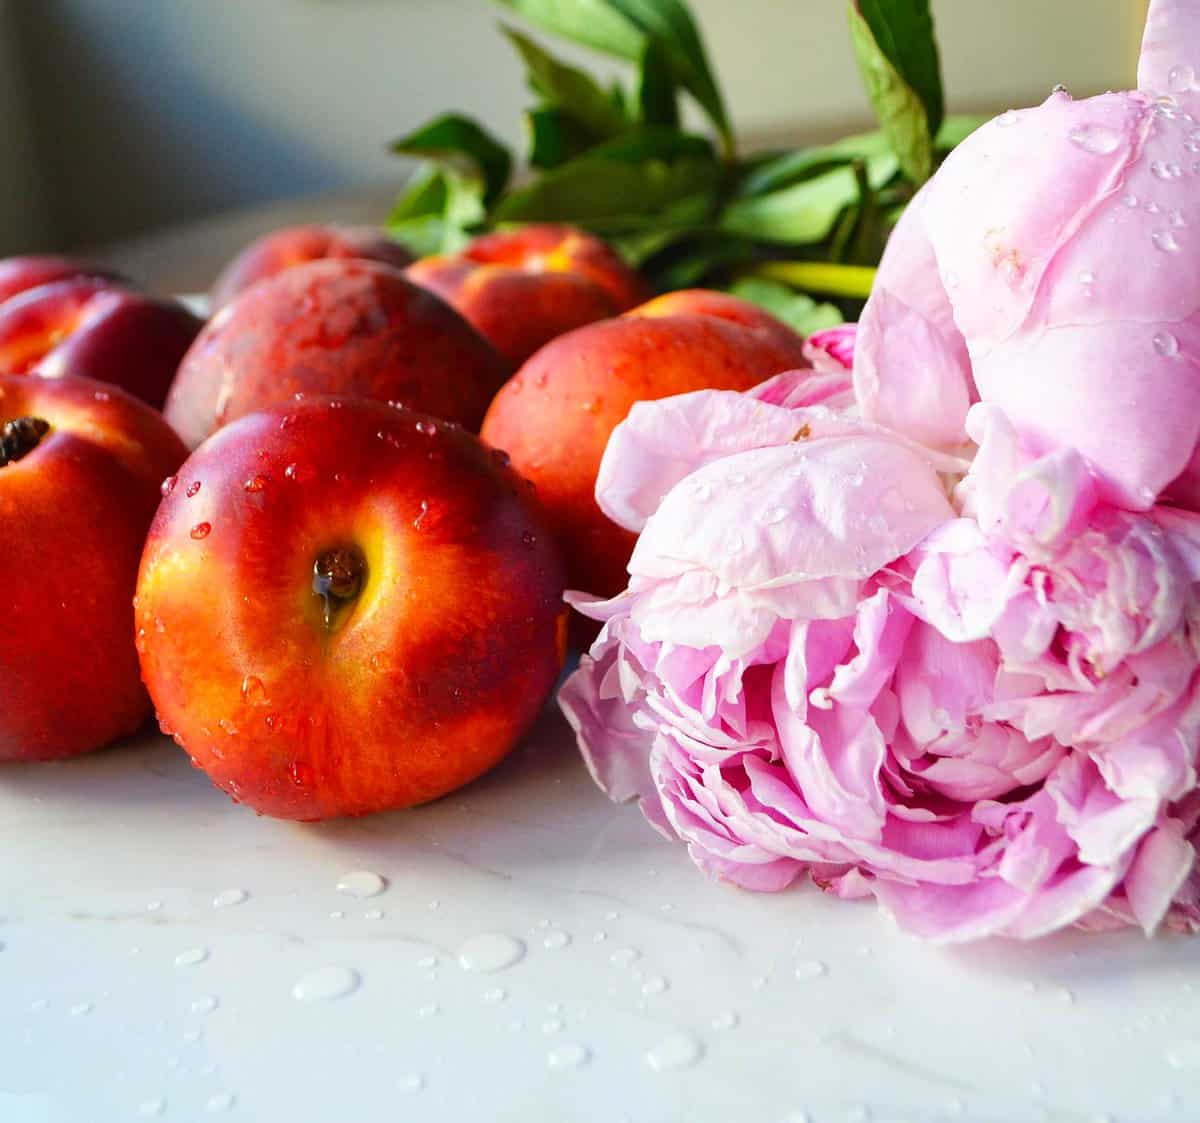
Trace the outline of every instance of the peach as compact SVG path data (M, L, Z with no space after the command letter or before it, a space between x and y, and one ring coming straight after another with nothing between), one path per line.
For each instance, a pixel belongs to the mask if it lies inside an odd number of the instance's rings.
M335 394L398 402L477 431L490 400L509 372L503 360L452 308L387 265L358 260L326 260L299 265L253 285L213 317L184 358L166 401L165 415L191 448L225 424L252 411L291 404L298 396Z
M549 343L532 357L494 399L480 434L487 443L508 452L517 471L532 481L567 559L569 585L600 595L615 595L623 586L634 537L608 520L595 503L593 487L609 436L634 403L707 388L745 390L782 371L807 366L801 337L771 315L737 298L704 290L688 290L660 297L620 317L580 328Z
M163 502L149 535L138 582L137 609L143 675L164 726L219 788L263 814L312 821L407 806L450 792L500 761L534 720L553 688L564 654L563 568L528 485L475 437L425 415L364 400L334 398L305 401L288 412L264 411L231 423L194 452Z
M0 259L0 303L19 293L53 282L78 277L104 278L119 283L119 278L109 270L94 263L55 255L33 255Z
M152 298L118 286L103 277L77 276L33 287L0 304L0 372L15 374L36 373L46 377L79 376L111 382L160 410L177 367L202 326L202 321L176 301Z
M114 386L74 377L56 379L0 374L0 532L8 577L4 614L4 642L0 646L0 761L54 760L87 752L138 729L149 713L149 702L139 677L131 602L146 532L159 501L161 481L181 463L187 452L159 414Z
M275 230L252 242L227 265L214 284L210 293L211 309L217 311L250 285L300 264L323 259L374 260L400 269L412 262L413 256L405 247L391 238L381 228L366 226L302 225Z
M409 277L447 299L515 368L549 340L577 327L621 313L647 297L649 287L605 242L568 226L546 224L482 236L472 241L460 254L422 259L408 269Z

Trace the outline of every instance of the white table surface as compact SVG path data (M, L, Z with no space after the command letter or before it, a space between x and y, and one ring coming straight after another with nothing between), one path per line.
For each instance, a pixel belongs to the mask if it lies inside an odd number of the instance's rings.
M990 943L960 950L926 947L901 934L869 904L836 902L810 887L759 896L708 882L630 806L613 806L590 783L562 719L550 711L526 744L493 773L462 792L421 809L313 827L262 819L219 794L172 744L156 735L66 764L4 767L0 781L0 1121L94 1123L145 1118L303 1123L483 1120L566 1123L1015 1120L1195 1121L1200 1115L1200 941L1069 934L1033 945ZM483 933L507 934L526 945L520 962L489 974L462 967L459 949ZM354 993L326 1001L298 1002L292 989L314 970L348 967L361 980ZM388 881L381 895L358 899L336 889L351 871L373 871ZM659 1071L648 1061L688 1051L700 1051L691 1066ZM226 890L245 890L243 903L214 907Z

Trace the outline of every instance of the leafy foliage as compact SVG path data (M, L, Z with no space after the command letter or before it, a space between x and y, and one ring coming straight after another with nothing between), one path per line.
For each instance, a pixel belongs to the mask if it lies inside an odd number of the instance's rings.
M608 238L662 290L699 284L725 286L809 331L856 311L867 294L886 237L906 203L944 155L980 122L945 116L939 58L928 0L849 0L850 37L881 128L821 146L739 157L725 103L698 26L684 0L494 0L536 30L629 62L635 69L630 87L607 87L524 31L502 26L525 66L534 102L526 112L528 172L512 182L513 156L471 118L447 113L393 144L393 151L426 159L388 219L389 230L419 253L452 252L476 232L507 223L558 221L575 223ZM690 98L710 122L713 138L689 130L680 122L682 98ZM839 304L818 303L808 293L833 297Z

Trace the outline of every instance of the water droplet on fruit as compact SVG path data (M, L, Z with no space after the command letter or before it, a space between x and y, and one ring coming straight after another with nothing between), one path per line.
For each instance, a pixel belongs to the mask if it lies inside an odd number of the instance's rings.
M515 394L520 393L523 388L522 380L514 378L507 384L506 388L510 394Z
M305 1003L334 1000L348 995L357 990L361 982L361 977L358 972L351 968L332 966L313 970L300 978L293 986L292 993L294 1000Z
M310 471L295 463L291 463L286 466L284 473L285 477L291 481L304 483L310 476Z
M235 736L238 731L236 725L226 719L222 718L218 720L218 728L228 736Z
M188 498L193 497L200 492L202 486L201 481L196 480L187 487L185 494Z
M532 547L537 541L536 535L527 530L522 533L522 543L528 547Z
M214 996L204 996L193 1001L190 1008L192 1013L199 1015L206 1015L215 1011L219 1004L218 998Z
M415 530L420 530L422 522L429 511L429 503L427 499L420 502L419 514L413 520L412 525Z
M1179 343L1177 338L1171 333L1167 331L1162 331L1155 334L1153 338L1153 346L1156 353L1161 356L1169 358L1176 357L1179 353Z
M243 678L241 686L241 694L244 701L251 705L258 705L264 703L267 699L265 686L257 676L248 675Z
M191 538L195 540L202 540L208 537L212 528L210 523L206 522L201 522L192 527L190 533Z
M254 493L261 492L264 488L266 484L266 480L262 475L257 475L247 480L243 484L245 492Z
M430 420L422 419L417 421L415 427L417 432L430 437L437 435L438 430L436 423Z
M293 424L296 420L296 416L290 414L284 416L281 420L279 426L279 430L285 430Z
M209 956L208 948L196 947L184 951L178 954L175 958L175 965L180 967L197 965L207 960Z
M294 785L298 787L311 786L314 776L313 768L308 764L300 761L292 761L289 767L289 774Z
M660 1072L675 1070L692 1066L702 1058L704 1051L702 1043L690 1035L677 1032L668 1035L655 1044L645 1055L646 1062L651 1069Z
M522 941L505 933L490 932L479 934L468 939L458 948L457 958L461 967L466 970L484 972L494 972L510 968L524 957L527 948Z
M172 475L165 478L160 485L160 492L163 497L169 496L174 489L178 481L176 475Z
M1152 235L1152 240L1155 247L1161 251L1170 253L1177 252L1180 248L1179 242L1171 231L1155 231Z
M380 875L370 871L360 870L344 874L338 881L336 887L338 892L360 899L370 898L381 894L387 889L387 880Z
M550 1050L547 1055L547 1063L550 1069L560 1071L577 1068L587 1063L591 1055L590 1050L584 1045L573 1043L567 1043Z
M250 895L245 889L237 888L230 888L220 892L213 898L212 905L213 909L221 909L238 905L244 903Z
M107 391L99 390L94 393L94 400L98 402L105 402L109 401L111 396Z
M1121 134L1106 126L1097 124L1081 124L1071 129L1068 134L1068 139L1077 146L1093 154L1105 155L1114 152L1121 143Z
M278 731L282 724L280 717L274 713L268 713L264 718L264 723L269 731L273 733Z

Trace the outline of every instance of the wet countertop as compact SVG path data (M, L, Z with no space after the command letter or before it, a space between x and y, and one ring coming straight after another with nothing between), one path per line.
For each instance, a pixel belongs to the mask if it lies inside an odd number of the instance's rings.
M217 793L172 743L153 735L71 763L6 767L0 775L0 1117L4 1122L239 1119L267 1123L508 1120L595 1123L1050 1121L1069 1123L1195 1120L1200 1083L1200 941L1070 933L1038 944L934 949L901 934L869 904L832 901L810 887L759 896L708 882L630 806L612 806L589 781L561 717L549 710L527 743L493 773L457 795L417 810L313 827L262 819Z

